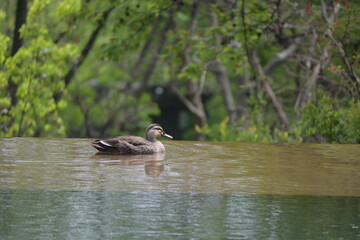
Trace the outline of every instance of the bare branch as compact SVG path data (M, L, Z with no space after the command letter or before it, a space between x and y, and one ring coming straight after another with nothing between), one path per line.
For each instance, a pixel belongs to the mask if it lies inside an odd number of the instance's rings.
M264 71L265 75L269 75L274 69L284 62L298 50L302 43L304 38L303 37L299 37L295 39L294 43L284 50L276 54L276 57L264 67Z
M200 119L204 118L204 113L201 109L196 106L181 93L174 85L170 85L171 90L175 93L175 94L183 103L189 110L189 111Z
M322 49L322 53L320 58L317 63L313 69L312 73L305 83L304 88L300 91L300 95L299 93L295 106L295 110L299 107L303 107L307 103L313 98L313 91L316 85L316 83L322 69L328 64L329 60L329 55L328 51L330 47L329 43Z
M204 69L200 78L200 82L199 85L198 90L195 97L197 98L201 98L202 93L205 85L205 83L207 72L207 68L208 64L205 64L205 65Z
M343 44L340 40L339 43L333 36L332 32L329 28L326 33L327 33L327 35L332 41L336 46L338 51L339 51L341 58L347 70L346 73L348 76L353 82L355 84L358 96L359 99L360 97L360 80L355 71L349 60L349 58L348 54L347 54Z
M322 15L323 17L327 22L329 26L325 33L327 37L331 38L330 39L336 47L340 54L342 60L347 70L346 73L352 82L355 84L357 93L359 99L360 97L360 80L355 71L349 60L349 57L341 40L340 41L336 40L334 36L333 37L332 27L335 22L335 19L340 10L341 6L338 2L335 4L332 0L333 5L331 17L326 14L327 7L323 0L321 1L322 5Z
M259 80L262 87L267 96L269 97L276 112L278 116L280 123L284 126L285 130L289 129L289 125L286 113L284 111L281 104L276 95L272 89L269 83L266 79L266 75L263 68L262 67L258 58L255 51L253 51L252 54L252 59L251 64L254 70L258 75L260 79Z

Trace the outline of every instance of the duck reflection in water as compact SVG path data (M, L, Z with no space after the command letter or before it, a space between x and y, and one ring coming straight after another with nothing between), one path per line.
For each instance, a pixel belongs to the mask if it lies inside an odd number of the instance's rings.
M108 165L129 166L135 166L144 165L146 175L150 177L159 177L166 168L166 162L164 161L165 153L163 152L153 154L143 155L130 155L108 154L99 152L92 157L97 160L99 163Z

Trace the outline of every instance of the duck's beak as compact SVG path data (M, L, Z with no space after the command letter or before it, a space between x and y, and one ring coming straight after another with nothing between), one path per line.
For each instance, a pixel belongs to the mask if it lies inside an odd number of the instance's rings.
M173 137L165 133L164 133L160 136L165 137L171 139L173 139Z

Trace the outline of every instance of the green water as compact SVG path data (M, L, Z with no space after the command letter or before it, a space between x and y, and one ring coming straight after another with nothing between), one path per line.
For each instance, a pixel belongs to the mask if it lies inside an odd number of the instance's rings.
M360 145L272 144L198 142L164 141L167 151L165 155L127 156L95 155L96 151L89 146L89 139L48 139L12 138L0 140L0 239L360 239Z
M359 199L348 197L285 196L279 195L225 194L183 193L135 193L88 191L15 190L14 190L2 190L1 195L1 239L192 239L300 239L359 239L360 209Z

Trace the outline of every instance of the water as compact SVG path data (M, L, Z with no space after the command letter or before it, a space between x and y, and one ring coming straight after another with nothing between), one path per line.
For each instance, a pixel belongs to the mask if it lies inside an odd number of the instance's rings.
M167 150L166 154L138 156L97 155L87 139L53 139L12 138L0 140L0 239L360 239L360 145L276 144L164 141Z

